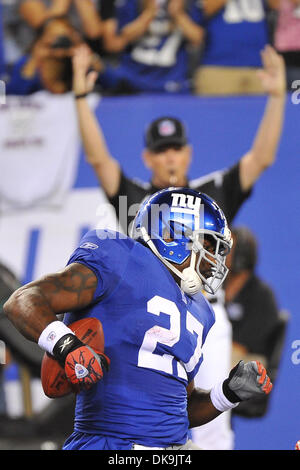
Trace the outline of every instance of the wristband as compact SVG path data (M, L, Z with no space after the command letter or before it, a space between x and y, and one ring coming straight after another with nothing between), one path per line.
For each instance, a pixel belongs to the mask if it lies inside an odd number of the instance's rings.
M223 392L223 382L220 382L213 387L210 393L210 397L212 403L216 409L222 412L227 411L239 405L239 402L235 403L233 403L227 399Z
M87 97L88 95L88 93L84 93L80 94L76 95L76 94L74 95L76 100Z
M53 321L43 330L38 340L38 345L43 349L49 353L53 355L53 349L57 342L64 336L68 334L74 335L74 332L69 328L61 321Z

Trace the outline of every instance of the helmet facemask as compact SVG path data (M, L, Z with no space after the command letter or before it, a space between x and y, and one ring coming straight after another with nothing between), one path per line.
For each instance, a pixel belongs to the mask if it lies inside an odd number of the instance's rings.
M183 231L187 240L186 245L186 250L190 252L190 265L181 271L174 265L176 264L165 259L159 252L145 229L141 226L141 232L143 239L154 253L156 254L167 267L181 279L181 287L187 294L194 295L201 289L214 296L217 291L224 281L228 273L228 269L225 265L226 257L231 248L231 244L224 239L218 236L212 231L198 229L193 231L188 227L181 226L181 231ZM203 261L210 268L211 276L207 276L208 270L201 272L201 262ZM207 249L204 242L207 238L210 241L213 248L213 252ZM173 239L169 239L169 245L172 250ZM176 229L171 231L176 235Z
M218 236L213 232L205 230L194 230L192 237L192 253L199 254L195 258L194 266L192 266L193 260L193 256L191 256L191 262L190 267L193 267L201 280L204 290L208 293L214 295L224 281L228 273L228 269L225 263L227 254L229 253L231 247L229 242ZM207 249L205 246L205 240L209 240L211 248ZM205 272L201 267L201 264L206 266Z

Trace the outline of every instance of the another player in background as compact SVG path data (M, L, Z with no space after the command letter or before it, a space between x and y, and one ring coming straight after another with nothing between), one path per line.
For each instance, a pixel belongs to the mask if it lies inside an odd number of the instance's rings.
M148 449L199 449L188 438L188 428L206 423L243 400L270 392L272 386L264 368L256 361L246 363L242 361L232 369L228 378L207 391L195 389L193 380L203 360L201 348L214 322L214 314L201 289L213 294L220 286L227 275L225 261L232 244L231 234L224 214L210 197L192 190L170 188L157 193L144 203L135 220L131 238L119 233L105 230L88 232L72 255L65 269L24 286L13 294L4 307L4 311L19 330L29 339L36 342L63 364L69 381L82 386L82 391L77 395L75 429L64 445L65 449L131 450ZM66 325L84 317L96 317L102 322L105 339L105 352L110 360L110 371L103 375L107 360L104 355L99 355L81 342ZM69 367L69 362L80 365L80 371L86 370L85 375L75 374ZM57 321L56 315L68 311L64 323Z

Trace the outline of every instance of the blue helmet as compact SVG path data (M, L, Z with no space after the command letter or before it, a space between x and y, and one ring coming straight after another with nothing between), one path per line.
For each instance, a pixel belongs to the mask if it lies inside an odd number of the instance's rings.
M147 245L165 265L181 279L181 287L187 293L193 295L201 289L213 295L227 276L228 270L225 264L226 256L232 247L232 240L225 216L214 200L205 194L186 188L167 188L154 194L144 201L137 214L131 230L131 237ZM190 264L184 270L179 267L190 258ZM205 247L205 240L210 240L210 248ZM202 267L206 266L205 273Z

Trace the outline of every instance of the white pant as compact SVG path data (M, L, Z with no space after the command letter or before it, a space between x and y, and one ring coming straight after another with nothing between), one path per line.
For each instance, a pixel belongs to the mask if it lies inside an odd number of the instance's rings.
M188 440L185 444L176 446L164 447L166 448L158 447L148 447L133 443L131 451L132 450L202 450L197 446L190 440Z
M227 316L226 310L221 302L211 304L215 312L216 319L215 323L208 334L203 347L203 362L200 367L199 371L194 380L195 386L209 391L216 383L227 378L231 368L232 332L231 324ZM230 410L223 413L215 419L205 425L191 429L193 442L202 449L209 450L232 450L234 447L234 435L230 423Z

